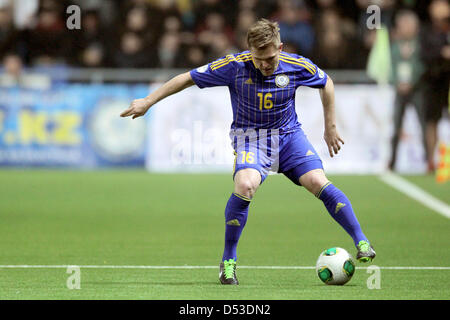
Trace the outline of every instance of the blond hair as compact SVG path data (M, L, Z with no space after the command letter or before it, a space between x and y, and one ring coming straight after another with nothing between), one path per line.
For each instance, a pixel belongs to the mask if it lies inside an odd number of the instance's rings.
M260 19L249 28L247 34L247 43L249 48L263 49L271 44L278 46L281 41L280 39L279 26L277 22L273 22L266 19Z

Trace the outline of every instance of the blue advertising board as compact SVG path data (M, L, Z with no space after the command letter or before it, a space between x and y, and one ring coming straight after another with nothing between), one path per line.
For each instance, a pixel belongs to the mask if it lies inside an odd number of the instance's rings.
M127 108L132 100L149 94L149 85L69 84L48 90L33 90L18 88L0 88L0 166L37 166L94 168L104 166L144 166L146 147L146 122L142 117L134 120L120 118L120 112Z

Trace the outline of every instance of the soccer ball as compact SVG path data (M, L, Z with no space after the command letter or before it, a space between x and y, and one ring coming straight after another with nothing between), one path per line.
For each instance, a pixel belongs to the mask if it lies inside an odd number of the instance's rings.
M345 249L337 247L333 247L335 248L330 248L322 252L319 257L316 264L316 272L320 280L326 284L331 285L343 285L349 281L352 277L355 271L355 263L353 258Z

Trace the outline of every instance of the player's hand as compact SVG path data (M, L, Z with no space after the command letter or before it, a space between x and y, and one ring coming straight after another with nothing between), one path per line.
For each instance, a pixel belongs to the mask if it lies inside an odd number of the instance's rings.
M142 116L147 112L151 105L149 105L148 101L144 99L134 99L131 104L129 108L123 111L120 115L121 117L125 117L132 116L132 119Z
M338 153L338 152L341 148L341 144L344 144L344 142L342 138L341 138L336 130L336 129L325 130L324 138L327 144L330 156L332 157Z

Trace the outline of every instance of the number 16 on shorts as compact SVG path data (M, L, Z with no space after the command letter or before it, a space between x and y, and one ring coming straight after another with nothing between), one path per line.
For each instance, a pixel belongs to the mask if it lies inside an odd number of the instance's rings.
M243 164L247 163L248 164L254 164L255 162L255 153L250 151L241 151L241 159L240 163Z

